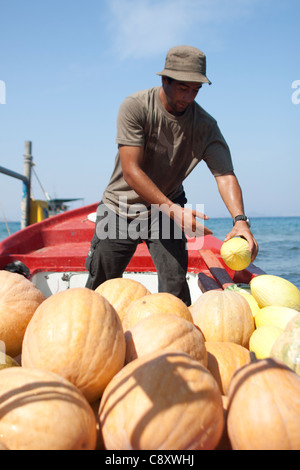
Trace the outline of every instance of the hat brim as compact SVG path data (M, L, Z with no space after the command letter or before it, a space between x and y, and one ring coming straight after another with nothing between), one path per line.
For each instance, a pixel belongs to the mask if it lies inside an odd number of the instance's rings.
M161 76L165 76L174 79L178 81L190 82L203 83L208 83L210 86L212 83L206 76L200 73L196 72L187 72L177 71L166 69L165 68L162 72L156 73L157 75Z

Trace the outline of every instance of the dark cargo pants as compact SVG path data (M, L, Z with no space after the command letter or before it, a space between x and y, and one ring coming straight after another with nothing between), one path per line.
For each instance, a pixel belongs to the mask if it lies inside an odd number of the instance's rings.
M89 273L86 287L94 290L105 281L109 279L122 277L139 243L145 241L157 272L158 278L158 291L170 293L180 298L187 306L191 304L190 293L186 278L188 263L188 254L185 235L168 216L164 216L161 212L151 219L147 220L146 224L133 224L132 220L127 220L118 216L101 203L98 208L94 235L85 265ZM165 226L163 221L167 222Z

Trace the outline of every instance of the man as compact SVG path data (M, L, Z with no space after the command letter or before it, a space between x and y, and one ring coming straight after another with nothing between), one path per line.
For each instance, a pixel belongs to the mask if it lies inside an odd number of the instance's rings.
M186 279L188 260L185 235L191 236L213 233L199 222L196 218L209 219L206 215L185 206L186 200L182 182L202 159L215 177L220 195L233 219L233 227L224 240L240 235L248 240L253 261L257 254L258 246L250 230L249 218L245 217L242 192L234 172L229 148L214 119L194 101L203 84L211 84L206 75L206 58L203 52L191 46L176 46L168 51L164 70L157 75L162 76L162 86L138 92L126 98L120 108L117 121L117 136L118 152L112 177L104 192L102 202L98 208L95 232L86 263L89 275L86 286L93 289L106 280L117 277L121 277L135 251L137 245L142 239L146 242L158 274L158 287L160 292L169 292L179 297L189 306L191 301ZM170 226L169 232L163 229L167 219ZM204 198L200 188L199 198Z

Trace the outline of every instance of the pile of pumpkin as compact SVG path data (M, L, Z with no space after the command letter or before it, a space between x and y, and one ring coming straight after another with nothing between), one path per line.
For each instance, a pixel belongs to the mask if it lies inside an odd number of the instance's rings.
M280 307L294 311L287 331L281 331L282 346L263 358L251 358L251 343L255 344L255 335L265 325L257 326L257 320L266 307L262 302L262 290L258 284L275 280L265 275L253 279L250 293L243 289L205 292L189 309L181 300L170 294L152 294L139 282L128 279L116 279L103 283L95 292L85 288L73 288L45 298L35 286L21 275L0 271L0 449L33 450L127 450L300 449L300 383L299 370L300 292L293 286L297 300L291 305ZM284 362L288 341L293 341L298 349L298 367ZM279 288L271 296L273 302Z

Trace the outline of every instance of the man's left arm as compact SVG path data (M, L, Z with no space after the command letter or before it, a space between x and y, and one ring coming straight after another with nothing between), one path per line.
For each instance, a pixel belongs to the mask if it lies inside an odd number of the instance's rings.
M242 191L234 172L229 172L220 176L215 176L219 192L230 214L234 218L238 215L245 215ZM244 238L248 241L251 254L251 258L252 262L256 258L258 251L258 245L246 221L237 221L230 232L225 236L225 242L234 237L239 236Z

